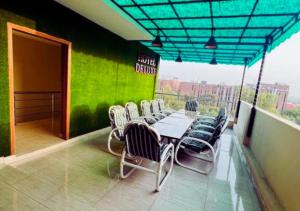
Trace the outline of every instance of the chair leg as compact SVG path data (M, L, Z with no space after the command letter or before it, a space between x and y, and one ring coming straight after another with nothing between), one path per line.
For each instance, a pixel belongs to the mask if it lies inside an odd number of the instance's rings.
M112 154L116 156L121 157L121 154L113 151L111 147L111 142L113 138L114 134L116 131L116 129L113 129L110 133L108 137L107 145L108 151Z
M123 179L125 179L131 175L136 169L136 167L132 167L132 169L125 174L124 173L124 166L126 166L126 160L125 162L126 156L126 151L124 147L121 157L120 166L120 177ZM136 162L138 163L133 165L140 166L143 160L141 158L139 161Z
M166 158L162 158L157 169L156 186L156 191L160 191L162 187L163 186L170 175L172 171L174 163L174 147L172 144L170 148L168 151L172 150L171 151L171 154L168 153ZM162 170L163 166L167 163L167 161L171 156L170 167L167 173L161 181L161 178Z
M215 162L216 157L215 155L215 151L213 147L208 143L207 142L200 139L189 137L185 137L187 138L182 139L178 144L175 151L175 160L177 164L183 167L196 172L207 175L213 169ZM199 142L207 145L210 149L212 153L212 158L211 163L212 161L212 167L210 168L206 171L202 170L186 165L182 163L178 160L178 153L180 148L182 144L186 139L192 139ZM195 157L194 155L193 157ZM198 158L197 156L196 158Z
M215 151L215 158L213 158L213 155L211 150L207 150L203 152L197 153L194 152L190 150L186 149L183 151L187 154L192 157L193 157L209 162L213 162L213 159L217 160L216 159L219 153L220 149L219 145L220 145L219 141L221 140L217 140L214 146L213 147Z
M201 154L203 153L196 153L187 149L184 149L184 153L185 153L190 156L195 158L203 160L209 162L213 162L213 157L212 159L211 151L208 152L210 153Z

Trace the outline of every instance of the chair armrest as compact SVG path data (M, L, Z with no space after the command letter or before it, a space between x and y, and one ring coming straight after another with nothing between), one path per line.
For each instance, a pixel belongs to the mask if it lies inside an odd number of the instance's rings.
M208 135L212 135L212 133L204 130L192 130L194 129L190 130L190 132L202 133L203 134Z
M173 151L172 154L174 153L174 145L171 143L166 146L161 154L161 159L164 160L164 159L167 155L167 154L171 149Z
M199 130L197 129L196 128L202 128L209 129L213 129L213 130L216 128L210 125L202 124L198 124L197 126L196 124L194 128L196 129L193 130Z
M186 141L188 146L188 141L191 140L207 145L209 147L213 154L213 159L214 159L213 163L215 160L215 151L212 145L206 141L198 138L190 137L184 137L184 138L180 140L176 148L175 154L176 153L177 153L180 146L184 141L186 144Z

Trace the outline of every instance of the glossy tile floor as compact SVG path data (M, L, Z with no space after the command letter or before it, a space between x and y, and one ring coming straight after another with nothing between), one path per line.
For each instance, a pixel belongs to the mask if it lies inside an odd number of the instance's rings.
M16 140L16 155L20 155L31 152L51 146L60 143L64 140L59 137L58 129L59 125L57 124L58 120L53 123L53 130L52 127L52 123L51 119L41 119L43 120L29 121L31 122L18 123L15 128Z
M247 176L242 167L236 150L231 140L231 131L227 131L221 138L221 150L217 164L209 176L205 176L174 165L174 170L160 193L154 193L155 176L146 172L136 171L132 176L125 180L119 180L119 160L104 151L107 135L103 135L97 138L76 144L34 160L24 161L3 167L0 171L0 210L96 210L115 211L120 210L137 211L148 210L170 211L183 210L202 210L221 211L238 210L256 211L260 210L256 196L251 187ZM152 162L145 165L154 165Z

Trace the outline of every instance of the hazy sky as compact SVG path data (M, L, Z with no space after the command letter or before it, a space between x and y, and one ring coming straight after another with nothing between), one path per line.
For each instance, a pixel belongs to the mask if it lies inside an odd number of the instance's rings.
M274 83L276 82L288 84L290 87L289 97L300 97L300 32L299 32L283 43L266 56L266 60L262 80L265 83ZM177 77L183 81L208 81L208 83L223 83L231 85L241 84L241 81L243 66L227 65L213 65L187 62L179 63L161 60L160 67L159 78L168 78ZM261 60L254 65L247 69L245 83L256 83L261 62Z

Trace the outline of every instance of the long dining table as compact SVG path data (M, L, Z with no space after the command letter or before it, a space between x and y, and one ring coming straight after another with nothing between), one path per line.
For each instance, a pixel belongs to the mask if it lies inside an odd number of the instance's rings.
M152 127L153 127L159 132L161 136L166 138L179 140L183 137L186 132L191 126L197 116L197 113L183 110L179 110L153 124Z

